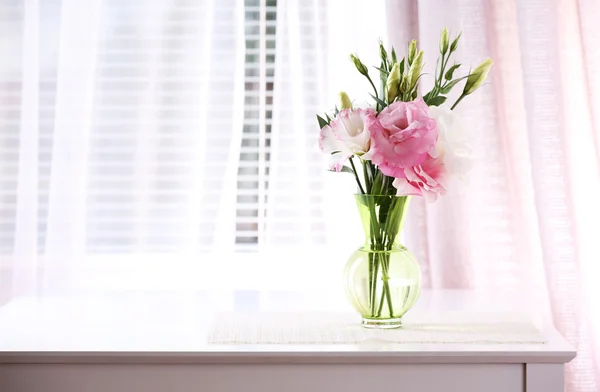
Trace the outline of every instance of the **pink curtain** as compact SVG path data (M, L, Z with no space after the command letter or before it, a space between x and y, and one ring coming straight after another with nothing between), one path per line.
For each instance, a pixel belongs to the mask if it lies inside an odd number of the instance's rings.
M596 279L600 274L596 228L600 218L600 105L596 103L600 97L600 46L595 39L600 36L600 3L596 0L450 0L442 2L434 0L403 1L387 0L388 39L396 48L403 48L408 40L416 37L431 60L438 51L439 32L445 25L454 33L463 32L456 60L462 62L463 75L489 55L495 62L488 84L461 103L457 110L466 119L472 133L475 164L467 183L459 186L434 205L415 199L406 230L407 242L423 266L426 288L472 288L480 291L517 293L533 307L548 310L556 327L578 351L578 357L567 366L566 385L568 391L597 391L600 385L599 368L600 309L592 307L594 299L600 298L600 288ZM435 64L427 64L427 71L432 72Z

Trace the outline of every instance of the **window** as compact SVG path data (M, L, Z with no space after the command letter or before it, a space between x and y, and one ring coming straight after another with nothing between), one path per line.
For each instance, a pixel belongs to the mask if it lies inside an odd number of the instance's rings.
M245 0L245 56L244 121L242 143L240 151L237 188L236 233L236 248L241 251L251 251L256 249L264 224L266 193L268 185L273 105L273 94L275 62L277 0L270 0L263 2L256 0Z
M186 1L124 2L118 0L100 1L96 22L94 62L89 130L81 130L87 137L82 220L84 224L86 252L95 254L168 253L184 248L197 252L213 249L219 231L231 231L238 251L255 251L264 223L266 192L268 185L274 85L277 0L246 0L241 11L234 0L211 2ZM53 180L53 156L57 122L57 96L67 92L59 79L61 41L66 33L64 10L60 1L41 0L39 6L39 27L34 41L26 42L24 33L29 12L22 1L4 2L0 7L0 52L6 60L0 67L0 226L0 253L12 253L16 238L20 163L23 101L34 98L38 111L37 179L37 251L44 254L47 242L50 185ZM23 96L23 49L36 43L39 58L37 97ZM232 201L229 207L220 205L224 193L231 193ZM223 210L230 220L223 222ZM242 47L243 58L238 58Z

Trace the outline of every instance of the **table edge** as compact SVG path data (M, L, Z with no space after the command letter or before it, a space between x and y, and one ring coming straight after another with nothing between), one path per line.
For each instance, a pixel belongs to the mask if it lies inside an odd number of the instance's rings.
M166 365L183 364L209 365L214 364L365 364L450 363L549 363L563 364L570 362L576 355L576 351L546 351L542 353L537 351L504 352L490 351L453 352L441 351L407 352L346 352L342 351L314 352L288 352L284 351L270 352L244 352L238 351L224 352L220 351L210 352L97 352L10 352L0 352L0 365L21 364L162 364Z

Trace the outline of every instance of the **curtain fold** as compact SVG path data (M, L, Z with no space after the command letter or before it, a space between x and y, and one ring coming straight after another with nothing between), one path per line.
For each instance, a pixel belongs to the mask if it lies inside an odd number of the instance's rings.
M4 32L0 49L5 60L0 68L0 304L21 295L48 295L113 286L113 282L136 282L136 275L156 282L167 269L163 255L179 264L207 265L212 260L206 255L218 248L221 256L234 254L236 245L237 193L245 107L244 85L246 57L245 6L244 0L190 2L168 1L124 3L118 0L64 1L24 0L0 5L0 23ZM161 272L152 272L158 259Z
M39 123L38 119L40 95L38 90L40 69L39 64L39 28L40 8L37 0L30 0L26 3L28 11L23 20L23 37L21 102L20 133L19 154L16 203L14 259L11 259L12 279L2 284L11 287L16 294L30 294L36 292L38 283L37 236L31 234L37 232L38 221L38 158Z
M408 16L405 12L397 17L410 22L391 26L389 36L404 36L417 25L419 43L430 56L438 52L439 31L446 25L453 33L464 32L456 58L464 64L476 65L489 55L495 62L488 83L456 108L467 121L472 132L475 164L467 182L435 204L414 203L407 224L407 243L424 267L426 288L471 288L492 292L516 291L534 307L549 312L556 327L578 349L578 356L567 368L566 384L569 391L596 391L598 386L597 336L599 312L590 305L600 293L591 279L597 269L597 246L593 247L594 225L600 217L597 200L600 181L598 150L597 108L594 102L600 62L600 49L591 45L591 38L598 28L591 20L599 20L600 10L596 2L563 0L548 2L455 0L443 3L427 0L420 0ZM400 12L397 2L388 1L388 20Z
M91 132L94 83L96 64L97 38L99 25L99 0L84 3L76 0L64 0L61 9L54 117L53 140L51 155L48 197L48 210L42 274L44 292L55 291L69 285L73 268L85 256L87 180L90 136ZM25 12L26 16L31 11L27 6Z
M360 226L353 199L348 196L356 191L351 178L326 171L327 159L319 150L315 113L322 113L336 105L338 91L346 91L357 105L365 105L368 97L365 92L370 85L356 70L347 55L357 52L366 64L377 64L378 54L377 39L386 40L385 2L381 1L366 2L358 1L315 1L289 0L277 2L277 33L275 51L273 104L270 136L268 188L266 192L264 242L266 249L294 248L304 252L310 246L346 251L348 243L360 244L361 238ZM356 226L343 224L349 219L356 219Z

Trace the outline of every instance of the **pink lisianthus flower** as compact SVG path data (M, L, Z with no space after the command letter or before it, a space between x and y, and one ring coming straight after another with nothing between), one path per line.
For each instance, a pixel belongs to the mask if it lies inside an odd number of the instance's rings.
M371 131L373 145L370 152L362 159L371 159L373 163L378 165L380 170L385 174L392 177L404 177L404 169L419 165L428 157L428 153L435 145L438 135L436 122L429 114L429 108L421 98L420 98L411 102L396 102L383 109L377 118L381 126L375 126Z
M345 109L339 112L336 118L328 125L322 128L320 132L319 143L320 148L323 152L331 155L330 162L330 168L339 172L347 159L354 155L361 156L369 152L371 148L371 130L379 126L379 122L376 117L376 110L369 108L365 109Z
M423 196L429 202L435 201L439 196L443 196L446 192L447 188L447 171L442 157L435 157L427 156L425 161L418 165L403 169L402 176L396 177L392 184L397 190L397 196L414 195Z

